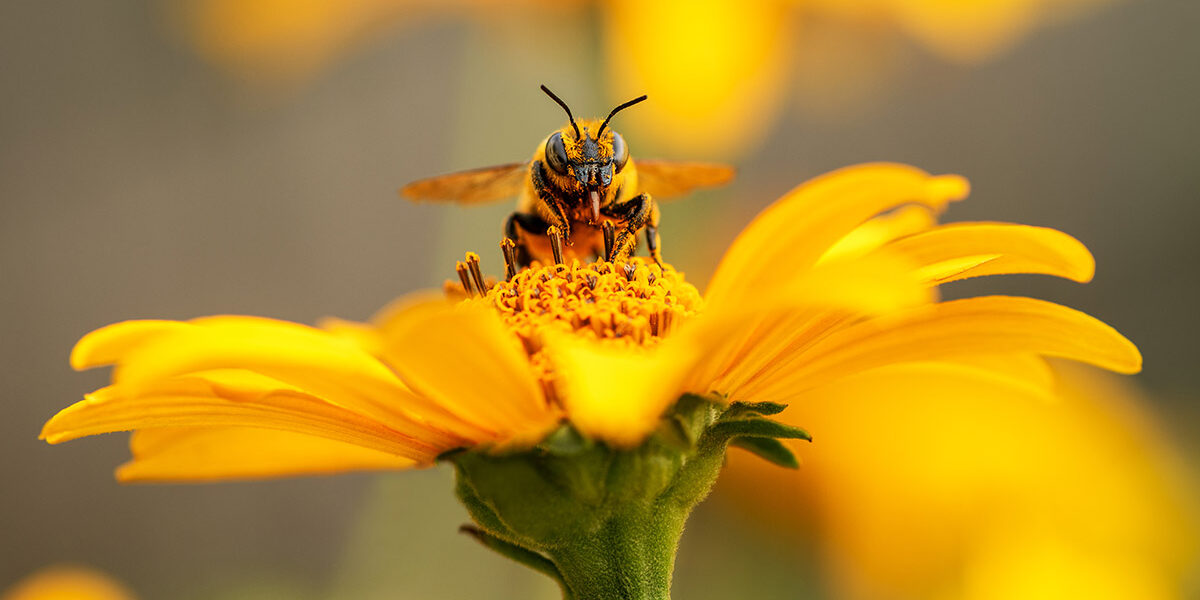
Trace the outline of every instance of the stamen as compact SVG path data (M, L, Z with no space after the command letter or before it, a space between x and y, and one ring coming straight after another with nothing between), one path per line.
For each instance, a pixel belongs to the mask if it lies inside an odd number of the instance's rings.
M619 263L601 262L584 263L575 258L570 264L538 264L518 270L509 281L499 281L479 297L466 301L482 303L496 310L505 324L521 342L541 380L548 384L544 392L548 402L556 402L554 362L547 357L542 346L548 331L564 331L608 345L654 346L658 344L683 322L702 310L703 300L698 291L669 265L661 267L648 258L633 257ZM471 269L479 263L468 255L468 260L460 263L459 274L473 290L476 284Z
M602 229L604 241L604 261L610 261L613 259L614 246L615 242L615 227L611 221L605 221L602 226Z
M511 281L517 272L516 249L516 245L514 241L508 238L502 238L500 245L505 263L506 271L506 281Z
M563 253L563 236L560 229L556 226L550 226L547 231L550 242L554 260L556 264L564 264Z
M673 323L673 313L669 308L665 308L660 312L659 324L660 330L659 335L663 337L667 336L671 331Z
M466 260L472 279L480 292L480 295L485 295L490 288L486 285L481 272L480 263L480 257L471 251L466 254Z
M467 297L472 297L475 295L472 285L467 264L459 260L456 264L456 271L459 277Z

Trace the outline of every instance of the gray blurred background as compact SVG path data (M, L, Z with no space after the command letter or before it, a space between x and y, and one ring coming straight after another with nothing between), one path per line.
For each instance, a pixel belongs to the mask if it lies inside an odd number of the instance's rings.
M562 116L536 89L547 82L584 114L603 113L611 103L584 67L532 60L492 47L479 26L447 19L400 31L348 56L308 85L285 94L257 94L198 61L164 26L163 6L139 2L29 1L0 3L0 423L0 590L38 566L66 560L91 564L116 574L147 598L556 598L555 588L454 533L466 516L451 500L451 476L446 471L192 486L120 486L111 470L127 457L126 435L112 435L51 447L35 439L44 420L107 380L104 372L71 373L66 356L77 338L93 328L127 318L181 318L218 313L259 314L308 323L328 314L361 320L398 294L440 284L463 250L480 250L493 273L500 269L495 246L507 205L474 210L406 204L394 192L404 182L450 170L525 159ZM1147 358L1140 380L1158 399L1157 409L1196 464L1197 410L1200 265L1200 3L1189 0L1123 2L1031 36L1006 55L970 68L948 65L916 50L905 55L906 69L885 92L838 117L790 109L762 146L738 160L737 184L664 209L667 258L702 281L742 224L795 183L833 168L867 160L892 160L970 177L975 192L947 218L1015 221L1059 228L1085 241L1099 261L1096 280L1085 286L1025 276L960 286L949 293L1018 292L1059 301L1098 316L1134 339ZM684 541L675 595L682 598L728 598L739 582L775 578L779 598L794 597L808 577L791 566L805 550L754 536L719 502L703 506ZM635 156L654 144L623 128Z

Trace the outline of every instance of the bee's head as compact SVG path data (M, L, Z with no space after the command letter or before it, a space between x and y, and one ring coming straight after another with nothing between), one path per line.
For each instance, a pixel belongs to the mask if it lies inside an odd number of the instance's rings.
M547 166L559 176L575 184L590 193L602 191L612 183L614 176L623 170L629 159L628 149L622 137L616 132L607 128L608 123L617 112L647 99L645 95L620 105L611 111L607 118L599 124L594 120L583 120L582 127L574 119L567 105L543 85L541 89L561 106L567 113L571 124L555 132L548 138L544 149Z

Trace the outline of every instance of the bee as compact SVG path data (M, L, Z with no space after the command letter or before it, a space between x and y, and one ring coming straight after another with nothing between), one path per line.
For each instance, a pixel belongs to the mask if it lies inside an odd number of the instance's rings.
M568 105L544 85L540 89L564 109L569 123L549 135L536 147L532 160L459 172L413 182L401 189L401 195L417 201L448 201L474 205L517 196L517 207L504 224L505 254L510 274L536 260L544 264L578 258L627 259L636 249L639 232L644 231L650 257L662 265L659 233L660 214L656 199L681 195L694 189L722 185L732 179L735 171L727 165L632 159L624 138L608 126L617 113L648 99L645 95L616 106L602 122L594 119L575 120Z

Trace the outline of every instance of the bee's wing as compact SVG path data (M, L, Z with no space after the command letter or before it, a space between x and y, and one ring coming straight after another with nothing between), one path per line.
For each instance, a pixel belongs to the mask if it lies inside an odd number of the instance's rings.
M680 162L664 160L635 160L639 190L650 194L655 200L684 194L694 189L719 186L728 183L735 175L735 169L727 164Z
M402 187L399 194L415 201L446 201L467 204L483 203L515 197L521 190L528 167L528 163L513 163L509 164L469 170L416 181Z

